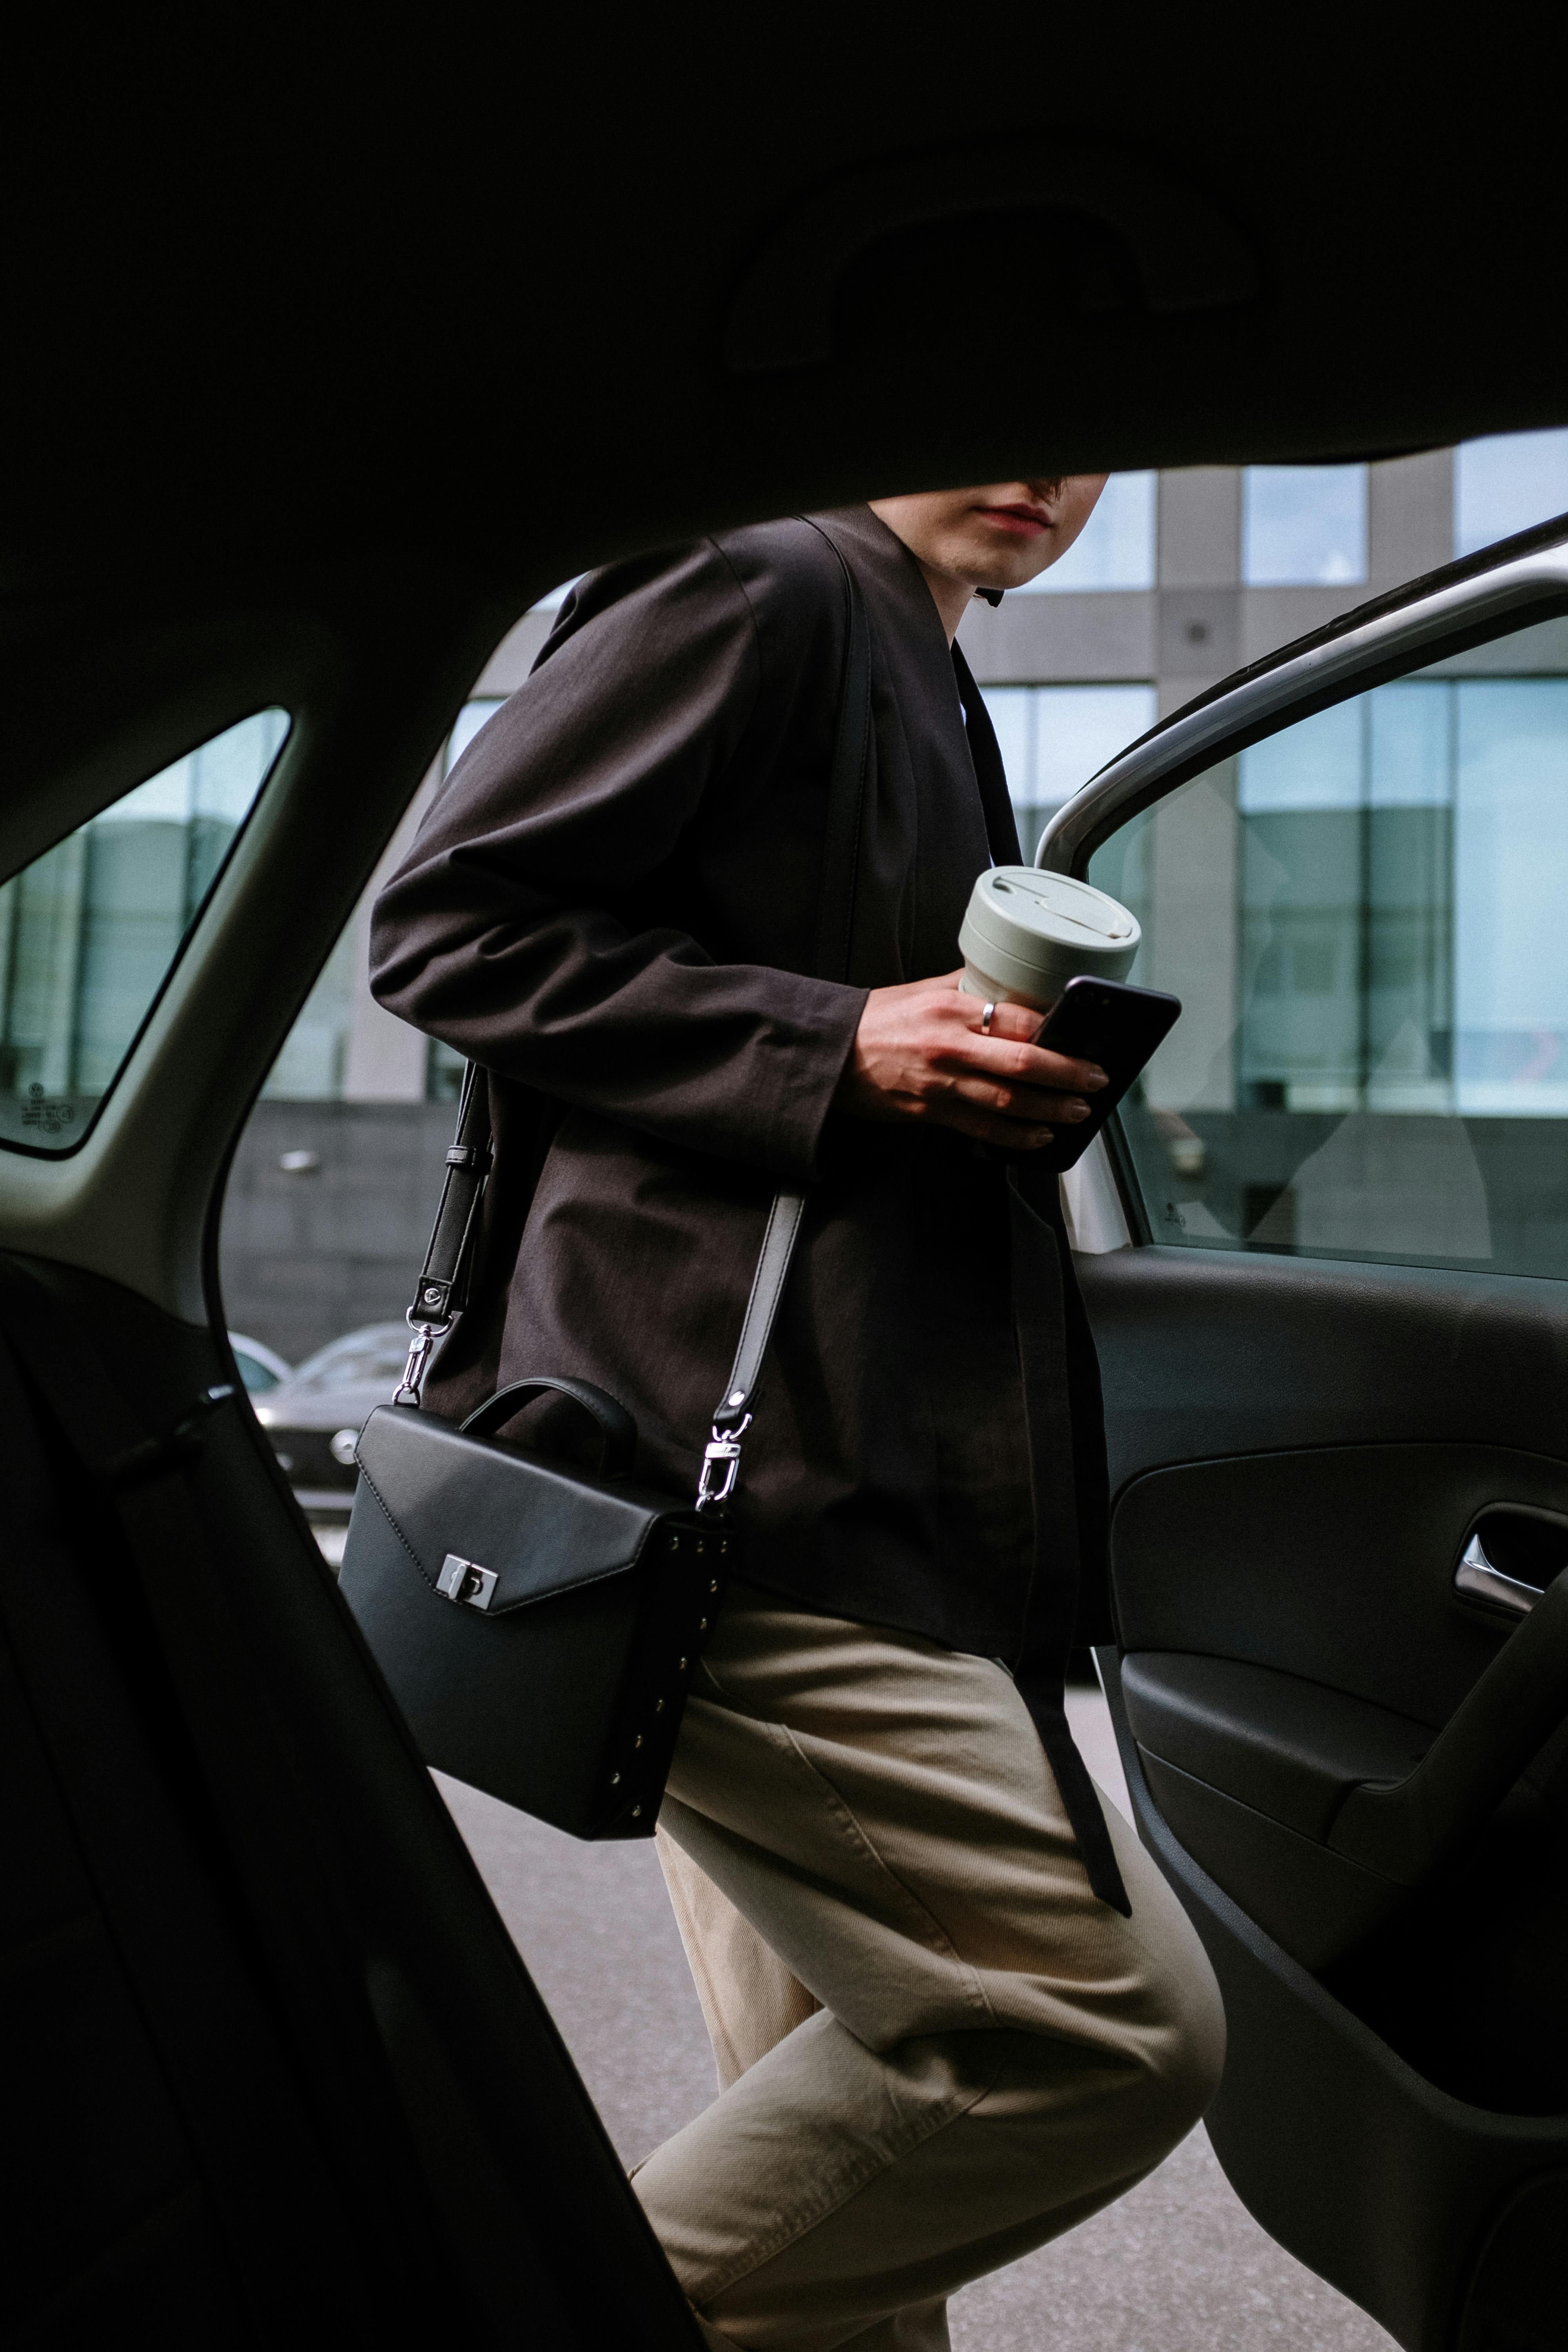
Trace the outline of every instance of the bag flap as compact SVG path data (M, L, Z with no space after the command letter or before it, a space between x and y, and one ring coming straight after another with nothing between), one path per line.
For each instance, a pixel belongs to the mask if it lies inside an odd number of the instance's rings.
M668 1496L626 1484L597 1481L494 1441L463 1435L445 1422L407 1407L377 1407L362 1430L355 1455L363 1482L433 1589L448 1591L459 1568L479 1571L485 1612L492 1615L620 1573L635 1565L659 1520L689 1515Z

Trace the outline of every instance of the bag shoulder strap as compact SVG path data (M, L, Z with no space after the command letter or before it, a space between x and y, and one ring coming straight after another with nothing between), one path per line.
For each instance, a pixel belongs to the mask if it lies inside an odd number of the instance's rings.
M407 1365L395 1398L395 1403L418 1408L429 1354L463 1309L478 1232L479 1213L493 1158L487 1088L477 1064L465 1065L454 1142L447 1150L442 1192L422 1271L405 1318L413 1336Z
M852 964L854 915L872 731L868 619L852 570L829 533L809 517L801 517L830 548L841 575L847 607L846 656L828 795L823 879L816 948L816 977L847 981ZM456 1129L431 1240L406 1319L413 1336L408 1360L395 1402L417 1408L429 1356L463 1308L483 1193L493 1159L487 1088L479 1066L469 1062L465 1072ZM787 1187L774 1194L734 1360L713 1418L696 1502L699 1510L719 1507L731 1496L738 1477L741 1444L805 1211L805 1192Z

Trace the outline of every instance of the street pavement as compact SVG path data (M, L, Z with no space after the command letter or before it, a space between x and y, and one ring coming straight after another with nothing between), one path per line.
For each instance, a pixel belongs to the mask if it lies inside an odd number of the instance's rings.
M1138 2189L1062 2240L960 2293L951 2305L953 2352L1388 2352L1393 2340L1354 2306L1275 2245L1232 2193L1200 2127ZM493 1897L550 2007L620 2155L631 2166L702 2108L715 2094L708 2042L651 1843L583 1845L463 1785L437 1779ZM1108 1716L1099 1693L1069 1693L1075 1729L1095 1779L1124 1812L1129 1809Z

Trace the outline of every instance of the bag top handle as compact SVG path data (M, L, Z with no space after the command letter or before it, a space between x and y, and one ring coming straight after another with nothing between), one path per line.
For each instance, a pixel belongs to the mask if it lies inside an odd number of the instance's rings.
M489 1438L528 1403L542 1394L555 1392L577 1403L596 1423L602 1442L599 1475L611 1480L629 1476L633 1468L637 1441L637 1425L631 1414L608 1392L590 1382L566 1376L536 1373L505 1385L483 1402L460 1424L461 1434Z

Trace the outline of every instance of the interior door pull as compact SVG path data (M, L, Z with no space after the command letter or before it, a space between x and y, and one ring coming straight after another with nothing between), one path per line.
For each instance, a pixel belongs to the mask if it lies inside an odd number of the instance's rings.
M1502 1607L1521 1616L1529 1614L1542 1597L1541 1590L1500 1571L1487 1557L1479 1530L1471 1536L1454 1575L1455 1591L1464 1597Z
M1426 1877L1461 1839L1484 1821L1568 1711L1568 1570L1556 1575L1510 1634L1413 1772L1396 1784L1364 1782L1346 1793L1327 1839L1331 1850L1397 1884L1412 1887Z

